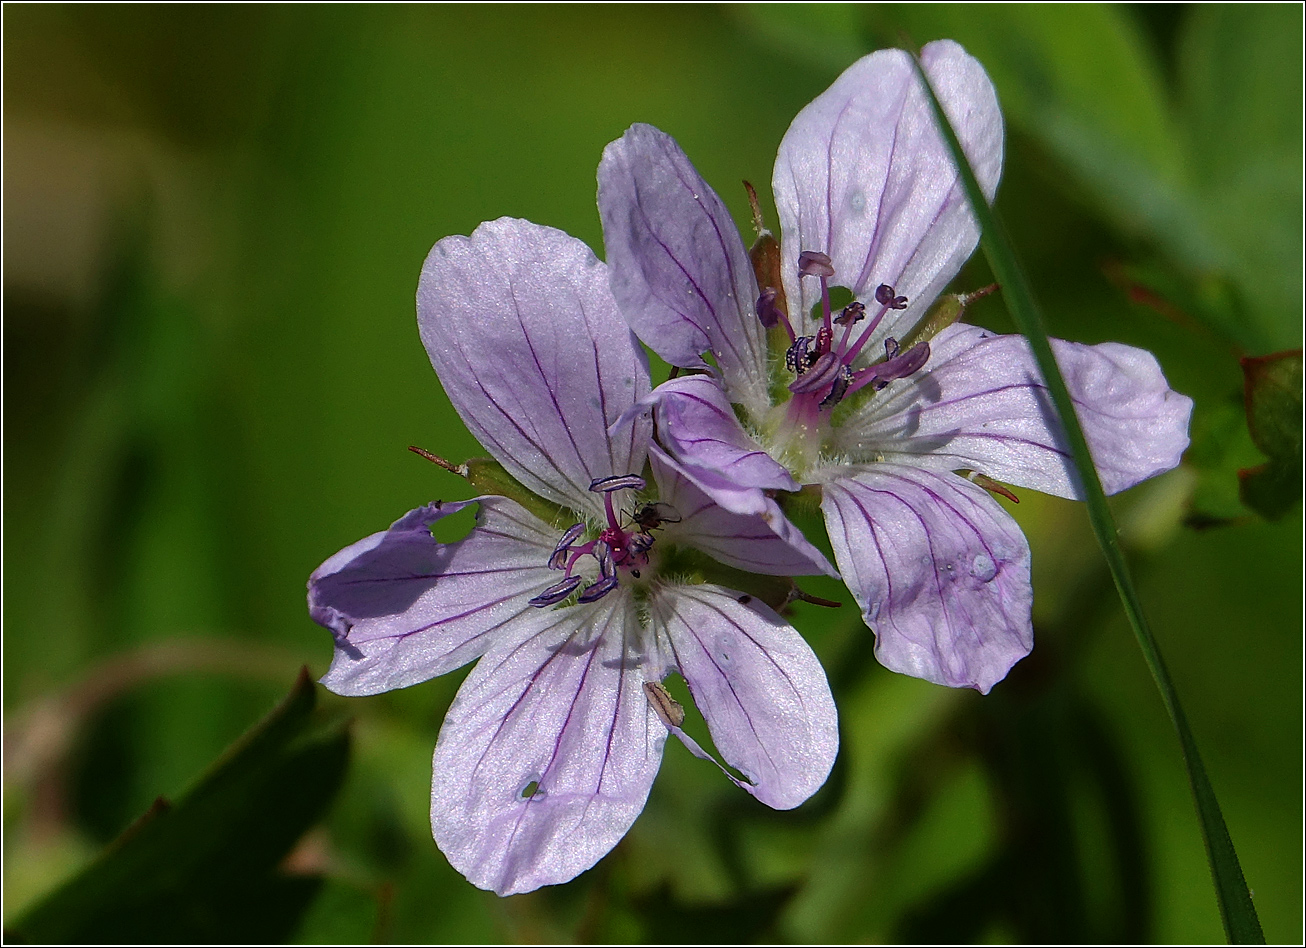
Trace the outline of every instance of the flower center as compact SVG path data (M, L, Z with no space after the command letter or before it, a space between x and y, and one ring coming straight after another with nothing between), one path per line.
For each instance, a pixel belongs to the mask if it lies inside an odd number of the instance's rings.
M623 572L635 579L640 579L640 570L648 566L655 539L652 532L666 523L678 522L681 518L670 505L658 502L645 503L637 506L631 514L619 516L612 495L621 490L642 491L646 485L645 479L633 473L597 479L591 483L589 490L604 495L606 525L596 538L581 543L587 526L579 521L565 532L548 560L548 567L565 571L565 577L530 600L532 606L544 607L563 601L582 585L583 579L573 573L584 557L591 557L598 565L598 578L587 586L576 600L580 603L594 602L618 587Z
M820 452L823 429L828 426L831 410L847 397L868 386L876 392L894 380L908 377L923 367L931 354L928 342L921 342L902 352L896 339L885 339L885 358L855 370L854 365L889 311L906 309L908 301L887 284L880 285L875 292L876 311L869 318L866 305L855 300L835 315L830 305L829 280L836 274L828 254L806 250L800 254L798 264L800 277L814 277L820 280L822 320L815 335L798 336L786 314L774 304L774 293L768 290L758 302L759 317L767 327L781 324L791 342L785 354L785 369L794 376L787 386L791 396L776 417L774 431L781 454L789 458L791 467L806 468L815 462ZM859 332L854 329L863 321L867 323Z

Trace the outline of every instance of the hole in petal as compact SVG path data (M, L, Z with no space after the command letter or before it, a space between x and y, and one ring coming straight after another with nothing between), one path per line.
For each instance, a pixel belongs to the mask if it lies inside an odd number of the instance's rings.
M518 793L519 798L524 800L533 798L540 792L538 779L531 779L521 787Z
M457 542L469 534L475 525L477 512L479 504L470 505L455 513L443 517L431 525L431 534L438 542L446 544Z

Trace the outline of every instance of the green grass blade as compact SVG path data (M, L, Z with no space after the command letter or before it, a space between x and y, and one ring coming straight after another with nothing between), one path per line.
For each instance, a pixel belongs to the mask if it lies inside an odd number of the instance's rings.
M1229 940L1234 943L1264 943L1265 939L1235 850L1177 694L1150 629L1119 542L1116 527L1067 388L1053 354L1035 298L997 216L988 205L957 138L919 62L915 62L981 228L981 245L1017 328L1027 337L1070 445L1074 462L1084 485L1088 516L1118 591L1122 605L1178 735L1200 821L1222 920Z

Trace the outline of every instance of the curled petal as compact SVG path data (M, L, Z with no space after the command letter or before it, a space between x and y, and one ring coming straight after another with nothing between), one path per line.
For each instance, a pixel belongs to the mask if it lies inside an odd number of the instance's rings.
M772 185L781 223L783 260L796 261L803 250L828 253L835 271L830 283L845 286L868 305L881 284L907 299L900 313L895 305L878 329L874 342L890 334L900 338L918 321L976 246L979 234L949 152L909 56L901 50L881 50L854 63L824 92L798 114L781 142ZM995 92L981 65L955 43L945 40L925 45L921 60L989 200L993 198L1002 166L1003 128ZM786 296L795 303L796 332L811 332L809 313L820 296L817 280L800 280L794 267L784 268Z
M672 364L688 368L707 368L701 353L711 351L732 400L764 411L767 404L765 331L754 307L759 293L749 256L728 210L671 137L650 125L637 124L606 148L598 172L598 198L613 291L630 326L657 353Z
M780 810L795 807L812 795L826 780L838 750L837 712L824 671L810 647L794 628L757 599L711 585L667 587L652 598L653 619L667 638L669 650L709 728L714 743L726 761L747 777L746 789L764 803Z
M385 531L370 536L340 551L315 570L308 582L309 615L333 632L337 642L332 664L322 683L337 694L366 696L432 679L476 658L529 608L528 600L557 576L546 565L557 534L513 501L495 496L470 501L431 504L410 512ZM429 525L474 503L480 503L476 526L464 539L446 545L432 538Z
M661 759L667 731L645 698L643 664L630 637L639 626L630 597L615 595L595 604L533 614L512 639L498 641L466 679L445 718L434 754L431 817L434 840L453 865L474 884L505 896L568 881L594 864L620 840L642 809Z
M845 468L823 487L823 511L839 570L876 636L876 655L881 663L892 670L953 687L973 687L986 694L1032 647L1030 549L1019 527L983 489L949 472L937 473L886 463L860 468Z
M1024 336L994 335L980 328L958 323L936 335L926 372L891 384L848 419L838 433L840 450L858 457L882 457L939 470L972 469L1009 484L1082 500L1081 483L1042 377ZM1053 351L1067 383L1105 490L1113 494L1176 466L1187 446L1192 400L1171 390L1154 356L1143 350L1111 342L1092 346L1053 339Z
M505 218L480 225L470 237L452 236L437 242L424 263L417 296L419 330L431 362L458 414L490 453L528 489L556 503L601 515L603 505L587 488L596 478L642 470L648 429L640 418L617 439L608 440L607 427L649 391L647 363L642 350L618 312L608 285L607 269L582 242L558 230Z
M741 426L725 394L717 382L703 374L674 379L659 386L644 403L656 406L657 433L668 452L684 465L716 473L733 485L744 500L716 500L736 513L761 513L763 489L795 491L800 487L786 469L757 444Z
M681 544L701 550L725 564L759 574L786 576L826 574L834 577L838 575L826 558L783 514L773 500L765 498L766 508L762 516L732 513L714 502L684 471L680 466L654 443L650 448L649 459L661 496L667 499L679 514L677 521L667 521L662 535L666 542Z

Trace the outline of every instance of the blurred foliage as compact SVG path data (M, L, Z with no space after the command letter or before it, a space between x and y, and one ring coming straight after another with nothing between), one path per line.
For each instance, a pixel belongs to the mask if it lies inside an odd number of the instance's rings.
M170 943L283 941L296 931L305 910L317 894L323 880L317 874L284 872L279 866L304 831L318 820L336 795L347 767L349 744L346 721L314 712L316 689L304 671L286 700L237 744L174 806L162 796L83 872L23 914L8 934L24 943Z
M12 926L161 795L175 799L272 701L298 664L325 671L331 638L306 617L302 583L325 557L429 499L470 497L472 486L405 451L415 443L457 462L481 451L443 397L414 331L413 295L422 258L437 239L507 213L563 228L601 250L594 173L602 147L635 121L653 122L675 136L742 223L749 219L742 178L764 186L788 121L862 51L952 36L989 68L1009 122L1008 157L998 202L1056 335L1091 343L1113 339L1155 351L1174 388L1194 397L1193 444L1184 467L1114 499L1147 607L1190 715L1270 941L1301 940L1301 506L1270 523L1240 499L1238 471L1291 455L1248 426L1240 361L1301 346L1301 8L1290 6L316 7L5 6L4 540L5 924ZM809 592L844 602L838 610L796 602L791 615L826 664L841 712L842 753L827 787L797 811L772 812L672 746L644 814L611 856L570 884L504 900L470 887L435 850L428 826L430 750L462 673L389 695L323 704L357 718L353 756L337 801L290 858L324 880L293 937L305 942L1033 940L1211 942L1222 934L1178 748L1077 505L1022 491L1016 516L1034 548L1036 651L987 697L952 692L882 670L851 601L836 582L813 581ZM966 318L1009 331L1001 300L979 300ZM978 258L955 281L961 291L992 282Z
M1267 517L1278 518L1302 500L1303 388L1302 354L1300 350L1241 360L1244 372L1246 413L1251 436L1256 445L1269 459L1265 464L1239 472L1242 499L1248 506Z

